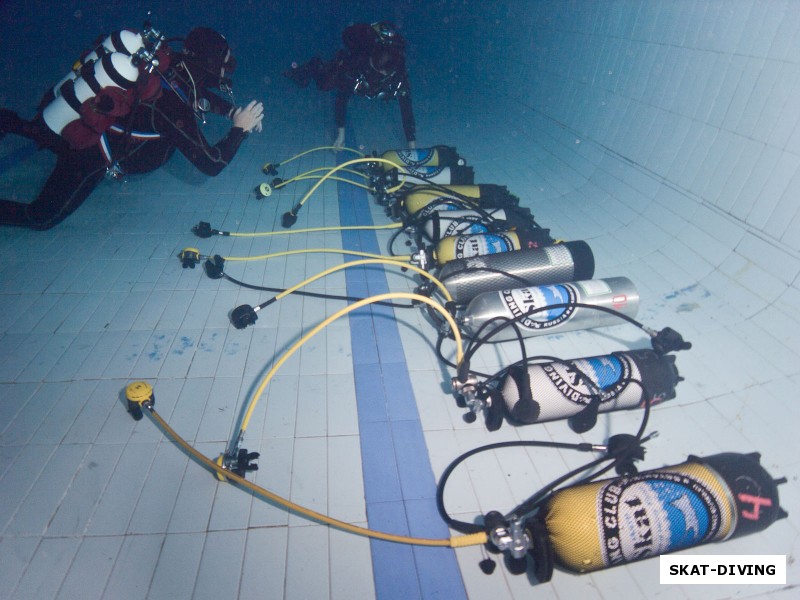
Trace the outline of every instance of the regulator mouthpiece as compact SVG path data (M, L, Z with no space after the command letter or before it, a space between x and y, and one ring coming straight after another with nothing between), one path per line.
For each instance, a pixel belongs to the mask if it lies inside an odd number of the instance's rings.
M215 234L220 232L211 228L210 223L201 221L190 230L198 237L204 239L208 238Z
M287 211L289 212L284 213L282 217L281 223L284 228L291 228L297 221L297 215L291 211Z
M181 261L182 266L185 270L185 268L190 268L194 269L195 265L199 262L201 257L199 250L200 249L188 247L190 248L185 248L179 253L178 257Z
M224 273L223 271L225 259L219 255L214 255L213 257L208 259L204 264L204 268L207 275L210 279L219 279L223 277Z
M258 317L257 318L256 310L250 305L245 304L239 306L232 310L230 317L230 321L233 326L238 329L243 329L255 323Z
M272 187L267 183L263 183L257 186L255 190L255 194L258 199L264 199L272 194Z
M143 381L138 381L132 383L127 386L125 392L128 411L137 422L143 418L142 405L147 404L153 407L155 400L152 386L148 383Z

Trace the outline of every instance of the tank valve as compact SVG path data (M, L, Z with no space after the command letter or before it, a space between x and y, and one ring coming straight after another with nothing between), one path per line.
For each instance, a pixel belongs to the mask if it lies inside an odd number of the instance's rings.
M505 563L510 572L517 575L525 572L527 568L527 554L532 545L532 541L525 525L520 519L507 519L497 511L491 511L485 515L484 522L491 546L498 551L505 554Z
M470 410L463 417L465 422L472 423L476 421L478 414L482 412L487 406L486 399L479 392L477 379L473 376L468 376L464 382L461 382L458 377L453 377L451 381L453 388L453 392L458 406Z
M127 404L127 410L136 421L142 420L143 416L142 408L143 404L148 409L155 405L155 399L152 386L148 383L143 381L136 381L127 386L125 392Z

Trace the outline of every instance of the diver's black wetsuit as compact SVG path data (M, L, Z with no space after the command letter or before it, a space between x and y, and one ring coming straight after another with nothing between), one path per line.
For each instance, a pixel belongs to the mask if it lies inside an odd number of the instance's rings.
M118 162L124 173L145 173L155 170L167 162L176 149L186 156L200 171L209 176L217 175L231 160L247 134L240 127L233 127L215 146L210 146L200 130L196 115L184 99L190 94L190 86L178 76L172 80L183 98L164 83L160 95L155 99L135 106L130 116L121 118L118 125L134 132L161 134L158 139L143 140L111 132L107 134L113 160ZM21 119L16 113L3 109L0 113L0 132L8 132L32 139L39 147L53 151L57 156L57 164L36 200L28 204L0 199L0 225L19 225L40 230L48 229L61 222L82 204L106 174L108 163L97 145L81 151L73 149L59 136L52 132L38 115L32 122ZM212 112L229 116L233 106L209 90L202 88L197 93L210 101Z
M343 31L342 36L345 48L339 51L331 61L326 63L317 57L295 70L305 69L321 91L337 90L335 109L335 121L337 128L345 127L348 102L354 94L370 98L396 96L399 103L403 127L406 138L409 142L417 140L408 76L404 67L401 72L386 76L381 74L370 66L370 55L375 48L381 44L380 38L371 25L364 23L358 23L348 27ZM397 33L392 45L400 49L406 44L404 40ZM362 84L357 86L361 79Z

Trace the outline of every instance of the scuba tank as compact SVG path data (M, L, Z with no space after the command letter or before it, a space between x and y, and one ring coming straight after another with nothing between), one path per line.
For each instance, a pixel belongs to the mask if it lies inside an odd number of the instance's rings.
M529 209L516 207L463 210L459 209L455 210L441 209L430 211L429 215L422 215L423 210L419 213L422 218L414 220L423 224L418 228L431 242L437 243L446 237L469 234L486 233L494 231L517 230L538 227Z
M466 335L475 336L479 330L488 343L518 339L514 327L502 326L510 320L515 321L522 336L529 337L618 324L619 318L608 312L575 306L576 303L607 308L631 317L637 314L639 302L639 294L631 281L623 277L513 289L483 293L474 298L458 318ZM532 310L545 308L555 306L547 310L540 310L529 316L524 316ZM495 335L488 335L499 327L503 327Z
M92 51L78 59L74 64L71 71L56 84L52 87L52 93L56 96L60 95L61 88L67 81L74 80L81 75L81 69L86 65L96 61L105 55L116 52L120 52L131 56L144 46L144 40L141 34L132 30L125 29L114 32L109 35L99 44Z
M412 149L390 150L383 153L380 158L393 162L400 168L405 166L414 168L436 166L464 166L466 162L457 152L455 148L441 145L428 148L416 149ZM382 162L384 170L388 170L392 168L390 165Z
M490 391L490 401L487 407L486 423L490 431L499 428L503 415L512 423L529 424L568 418L571 429L581 433L590 429L595 425L597 413L640 407L647 401L651 405L675 398L675 388L680 379L673 355L657 353L649 349L642 349L586 358L532 364L510 368L499 387Z
M774 480L760 463L760 454L722 453L707 457L689 456L685 463L631 475L570 486L556 491L539 513L525 524L537 579L542 582L551 580L554 563L575 572L585 573L632 562L708 543L741 537L764 530L777 520L789 516L779 505L778 487L785 479Z
M437 277L446 287L456 304L465 305L480 293L527 286L532 286L591 279L594 273L594 259L592 251L585 241L571 241L538 248L453 260L444 265L438 272Z
M404 166L398 169L396 176L399 183L404 176L412 181L407 182L411 185L417 185L420 179L433 184L448 185L472 185L474 181L474 172L472 167L455 165L453 166L422 166L418 167L410 166Z
M552 242L548 230L538 229L540 230L524 230L451 236L443 239L434 247L433 256L440 266L453 260L469 258L541 247Z
M468 209L479 207L484 208L505 208L519 205L519 198L509 193L507 187L493 184L432 186L421 185L413 187L406 193L402 201L403 208L407 214L422 217L428 216L437 210L445 210Z
M93 98L104 88L118 88L128 90L134 87L139 77L139 68L133 64L129 55L121 52L111 52L103 55L99 60L83 65L80 76L66 81L59 87L59 93L42 111L42 119L54 133L60 135L68 124L81 118L81 107L86 100Z
M492 230L492 223L496 221L505 222L508 213L503 209L488 209L484 211L470 210L435 210L425 219L420 228L425 237L435 243L446 237L470 234L487 233Z

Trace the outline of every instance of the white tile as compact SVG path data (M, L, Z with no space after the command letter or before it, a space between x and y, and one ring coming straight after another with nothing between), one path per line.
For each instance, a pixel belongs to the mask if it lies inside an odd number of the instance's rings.
M68 573L56 597L67 600L78 597L88 599L101 599L105 597L104 591L116 558L119 552L124 538L120 537L86 537L78 550Z
M239 590L239 597L243 600L250 599L254 600L266 597L272 598L285 597L287 528L283 527L274 528L255 528L247 530L247 541L241 568L242 572L242 581Z
M166 537L160 551L156 568L147 594L147 598L171 599L192 598L197 578L207 534L202 532L191 534L175 534Z
M330 592L330 565L327 558L329 545L327 528L316 526L294 527L289 530L287 549L288 559L284 592L284 596L288 598L302 597L309 598L316 598L328 596Z
M55 598L69 570L80 545L80 540L73 538L42 539L32 559L28 563L12 596L21 600L32 600L44 598Z

